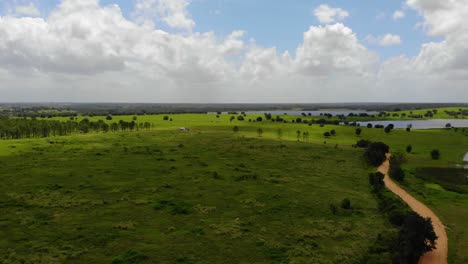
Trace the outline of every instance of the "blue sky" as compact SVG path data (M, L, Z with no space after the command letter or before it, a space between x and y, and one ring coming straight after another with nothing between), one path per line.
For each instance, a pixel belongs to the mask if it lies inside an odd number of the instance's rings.
M351 1L347 0L318 1L314 0L126 0L1 0L0 6L0 92L5 101L15 101L198 102L355 102L359 101L400 102L457 101L468 100L466 86L468 79L468 48L464 44L468 38L468 5L468 1L406 0ZM51 19L46 18L54 9L57 14ZM118 5L121 11L105 6ZM400 12L398 19L393 18L396 11ZM30 19L39 16L45 19Z
M196 23L194 31L203 32L213 31L218 36L225 36L236 30L242 30L246 31L245 39L254 39L258 45L268 47L275 47L281 52L287 50L292 54L303 39L303 34L311 26L320 24L313 14L313 10L322 4L346 10L350 15L341 22L354 31L363 44L380 55L382 59L386 59L403 54L410 57L417 55L423 43L440 40L427 36L422 29L415 26L423 20L415 10L405 7L404 1L387 0L373 1L353 1L345 0L323 1L299 0L290 1L264 0L193 0L188 8L189 12ZM367 35L381 36L389 33L399 35L403 42L399 45L382 47L378 45L367 43L365 39ZM101 5L118 4L124 15L130 19L134 9L135 0L130 1L118 0L100 0ZM61 1L57 0L35 0L43 15L46 15ZM392 19L393 13L397 10L402 10L406 13L404 18L397 20ZM161 28L168 31L174 30L160 24ZM17 2L30 3L27 1L17 0ZM6 13L5 3L2 12Z

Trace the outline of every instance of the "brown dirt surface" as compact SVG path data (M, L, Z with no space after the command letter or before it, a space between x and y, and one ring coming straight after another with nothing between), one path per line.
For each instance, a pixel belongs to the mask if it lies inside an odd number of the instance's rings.
M448 248L448 240L444 225L434 212L425 205L416 199L395 183L388 175L389 168L390 164L388 160L378 168L379 172L383 173L385 176L384 181L387 188L398 196L408 204L411 209L425 218L430 217L432 221L434 228L434 230L438 238L436 241L436 249L432 251L427 253L420 258L419 264L447 264Z

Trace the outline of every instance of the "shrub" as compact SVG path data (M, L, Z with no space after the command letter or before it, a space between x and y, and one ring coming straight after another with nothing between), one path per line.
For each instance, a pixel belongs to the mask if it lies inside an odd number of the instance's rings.
M431 151L431 156L433 160L437 160L440 159L440 151L437 149L435 149Z
M346 198L342 200L341 205L342 208L347 210L352 209L350 200L347 198Z
M371 141L367 140L359 140L356 145L357 147L362 148L368 148L371 143Z
M389 153L389 146L381 142L376 142L369 144L369 145L364 155L369 164L372 166L378 167L379 166L387 159L386 154Z
M408 145L406 148L406 152L409 153L411 153L413 148L412 149L412 145Z
M361 128L357 128L355 131L355 134L358 136L360 136L362 132L362 129Z
M398 263L417 263L420 257L425 253L431 251L436 248L435 245L435 241L437 237L434 231L431 219L422 217L418 214L414 212L411 212L406 215L395 246L397 253L394 260Z
M130 250L125 253L113 259L112 264L131 264L142 263L148 260L148 257L138 252L131 250Z
M373 192L377 192L381 190L384 186L384 174L380 173L381 172L378 172L374 173L370 173L369 176L369 182L373 188Z

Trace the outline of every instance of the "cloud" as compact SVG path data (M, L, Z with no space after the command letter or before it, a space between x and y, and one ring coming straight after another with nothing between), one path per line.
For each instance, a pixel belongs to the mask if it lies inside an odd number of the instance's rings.
M366 37L366 41L370 44L375 45L385 46L389 46L400 45L402 42L401 38L399 35L391 34L387 34L385 35L376 37L372 35L369 35Z
M330 7L327 5L322 4L314 10L314 14L318 21L323 24L327 24L332 23L339 20L342 20L349 16L348 12L340 8L334 8Z
M154 20L156 13L160 19L160 20L170 27L178 29L188 30L190 31L194 28L196 23L191 19L190 15L187 10L187 6L190 4L190 0L138 0L135 7L135 11L133 15L135 17L141 21L151 25L153 18Z
M443 41L425 43L417 56L410 57L403 55L382 61L376 53L366 48L352 29L340 22L306 28L302 39L295 50L283 52L273 47L264 47L252 41L245 42L246 33L240 29L223 36L210 32L195 32L195 23L187 12L185 0L174 9L163 5L165 12L158 11L160 1L139 1L133 17L127 19L117 5L102 5L96 0L64 0L46 17L0 16L0 91L3 101L55 101L94 102L98 101L117 102L295 102L390 101L468 101L466 86L468 79L468 48L463 44L468 42L468 28L463 19L467 14L467 8L455 1L446 2L409 0L407 5L421 14L423 28L429 35L442 37ZM401 43L399 36L388 34L373 38L374 44L387 45ZM180 23L169 23L170 13L183 15ZM148 3L154 12L144 13L144 3ZM159 22L183 31L163 29ZM334 21L340 15L332 15Z
M405 13L403 11L399 10L398 10L394 12L393 17L394 20L398 20L403 18L405 17Z
M34 17L36 17L40 16L40 12L36 6L32 3L27 4L29 5L20 5L15 7L15 13L19 15Z

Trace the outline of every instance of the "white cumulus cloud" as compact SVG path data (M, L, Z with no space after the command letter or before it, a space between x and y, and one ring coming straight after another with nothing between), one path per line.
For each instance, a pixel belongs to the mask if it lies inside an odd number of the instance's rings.
M377 36L369 35L366 37L366 41L370 44L384 46L389 46L400 45L402 42L401 38L399 35L391 34L389 33L382 36Z
M190 0L138 0L136 4L136 8L134 16L144 22L149 22L157 16L168 26L174 28L188 30L192 30L196 23L191 17L187 10L187 6L190 4Z
M403 18L407 15L403 12L404 11L398 10L394 12L393 17L394 20L398 20Z
M322 4L314 10L314 14L318 21L323 24L327 24L332 23L339 20L342 20L349 16L348 12L340 8L333 8L327 5L323 4Z
M466 86L468 79L468 26L464 19L468 14L467 6L457 1L408 0L407 5L421 14L423 28L428 35L441 37L443 41L424 43L418 55L411 57L404 55L382 61L376 53L366 48L353 30L344 24L330 22L347 16L343 14L324 16L326 25L312 26L305 30L303 38L292 51L280 51L273 47L264 47L253 42L245 42L246 32L237 29L224 37L211 32L195 32L195 24L187 10L188 0L139 0L131 19L125 17L117 5L104 6L96 0L64 0L46 17L0 15L0 91L3 101L79 101L180 102L292 102L379 101L468 101ZM403 42L398 35L388 34L379 37L369 36L365 39L376 45L396 45ZM181 30L163 30L159 23Z

